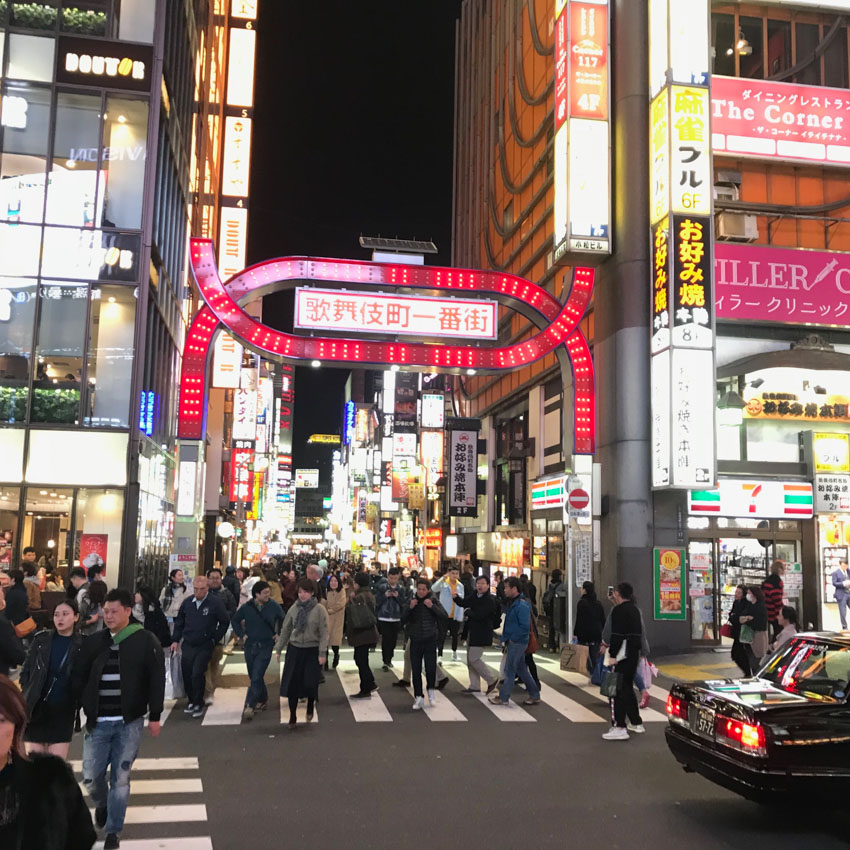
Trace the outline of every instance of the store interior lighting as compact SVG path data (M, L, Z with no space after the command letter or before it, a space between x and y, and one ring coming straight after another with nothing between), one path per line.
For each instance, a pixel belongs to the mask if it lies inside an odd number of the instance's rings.
M743 421L743 411L746 407L746 403L740 395L740 394L733 390L728 390L718 401L716 406L718 411L718 423L722 425L733 426L740 426Z

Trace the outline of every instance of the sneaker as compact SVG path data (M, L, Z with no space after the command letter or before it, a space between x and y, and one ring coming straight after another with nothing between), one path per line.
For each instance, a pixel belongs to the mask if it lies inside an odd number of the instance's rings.
M601 736L604 740L629 740L630 737L627 729L615 726Z
M117 850L120 846L120 840L117 834L111 833L106 836L105 841L103 846L104 850Z
M351 695L351 698L356 699L362 699L371 698L371 691L367 691L365 692L359 692L355 694Z
M457 662L459 661L459 657L457 652L453 650L452 656L452 660L453 662Z
M263 702L259 703L255 706L255 711L265 711L267 707L267 703Z
M637 734L642 734L646 732L645 728L643 724L638 724L634 725L630 723L627 723L627 731L636 733Z
M539 697L537 698L529 697L523 701L523 705L538 705L541 701Z
M445 688L449 681L448 677L442 677L436 684L436 689L441 691Z
M425 704L423 696L416 697L412 706L413 710L419 710L423 709Z
M642 693L641 699L639 703L639 708L643 709L649 706L651 696L649 691L645 689Z
M428 697L429 704L432 706L436 705L435 692L433 689L428 689L427 693Z
M468 687L463 689L462 689L461 693L464 694L474 694L479 692L478 690L471 688L473 687Z
M398 681L392 683L393 686L398 687L409 687L410 683L408 680L403 679L399 679Z
M510 701L502 701L500 696L497 692L489 698L489 702L496 705L508 706L512 705Z
M189 703L184 710L184 713L188 714L192 714L195 710L195 708L194 704Z
M389 667L386 663L382 665L382 671L387 672L389 671Z
M208 707L214 704L214 699L213 695L208 696L210 697L205 697L204 700L204 705Z
M379 687L377 683L373 683L369 690L370 694L372 692L378 691Z
M333 663L332 667L335 669L338 667L339 663L339 657L335 657L333 661Z
M245 706L242 713L242 721L250 721L254 718L255 709L250 706Z
M288 722L288 727L290 730L294 730L297 726L297 721L294 719L290 719L289 724Z
M200 718L204 716L204 706L196 706L192 714L192 718Z
M107 819L107 806L95 807L94 817L96 826L101 829L105 827Z
M488 686L486 690L486 694L489 695L497 688L499 684L499 680L498 679Z

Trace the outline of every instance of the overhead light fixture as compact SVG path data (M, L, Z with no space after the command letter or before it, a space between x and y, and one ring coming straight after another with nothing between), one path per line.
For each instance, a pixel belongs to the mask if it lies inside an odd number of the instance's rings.
M67 159L65 164L68 169L72 169L76 168L76 161L71 159Z
M716 405L718 412L717 420L719 424L727 426L740 426L743 421L743 411L746 407L746 403L740 395L740 394L733 390L729 390L719 399Z
M390 370L394 372L398 372L400 370L400 366L397 364L392 364L390 368Z
M751 55L753 51L752 47L745 35L743 30L739 30L738 36L738 40L736 44L736 49L740 55Z
M314 359L313 361L312 359L311 366L314 368L318 368L321 366L321 362L318 360Z
M466 370L466 374L471 376L476 374L476 370L471 368Z
M127 117L122 114L121 113L118 117L118 122L123 124L127 122Z

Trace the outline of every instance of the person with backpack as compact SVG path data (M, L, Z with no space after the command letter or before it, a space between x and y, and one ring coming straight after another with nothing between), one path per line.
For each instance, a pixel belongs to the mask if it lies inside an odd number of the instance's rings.
M252 600L242 606L233 614L232 625L234 633L240 638L245 638L244 656L250 680L242 716L242 720L249 721L254 717L255 710L265 710L268 700L268 694L264 679L265 674L271 660L273 650L285 616L282 608L271 597L271 590L268 582L260 581L251 586Z
M558 652L560 640L560 635L556 627L554 615L554 610L557 592L563 583L561 570L556 569L551 572L550 580L542 599L543 608L547 623L548 635L548 650L551 652Z
M378 643L376 607L375 597L369 589L370 583L369 575L364 572L358 572L355 577L357 589L347 605L346 612L346 627L349 645L354 648L354 659L360 675L360 691L351 697L359 699L370 698L372 693L378 688L369 665L369 649Z
M479 576L476 581L474 592L461 597L455 595L454 602L467 610L468 635L467 662L470 684L463 692L471 694L480 692L482 677L487 684L486 693L490 694L498 684L498 677L483 661L484 648L492 646L493 630L499 625L501 612L498 603L490 592L489 581L486 576Z
M405 625L409 635L411 665L412 669L411 676L414 689L414 697L413 710L420 710L424 708L424 699L422 685L422 666L424 660L426 676L426 688L430 706L435 704L438 641L443 633L441 622L449 616L433 592L429 581L422 576L416 579L416 591L405 612Z

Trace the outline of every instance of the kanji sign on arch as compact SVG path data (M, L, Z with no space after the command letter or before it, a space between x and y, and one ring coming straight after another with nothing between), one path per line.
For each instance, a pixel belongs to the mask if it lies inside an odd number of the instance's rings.
M447 299L306 288L297 288L295 303L295 327L345 332L366 332L378 334L495 339L497 335L497 303L492 301L456 298Z

